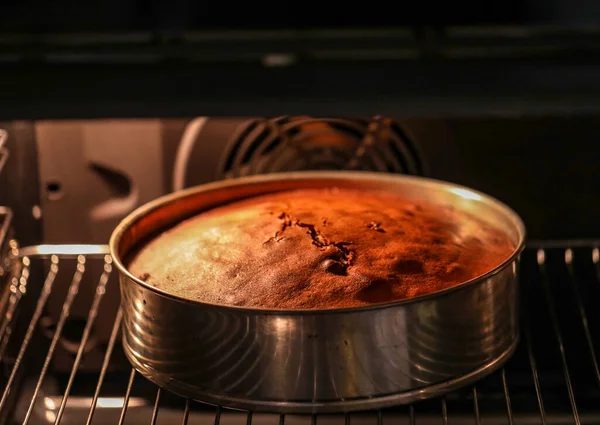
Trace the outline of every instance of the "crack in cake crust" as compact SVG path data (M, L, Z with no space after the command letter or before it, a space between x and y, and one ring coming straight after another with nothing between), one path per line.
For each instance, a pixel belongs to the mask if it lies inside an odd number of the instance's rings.
M347 247L353 243L344 241L336 242L330 241L318 230L314 224L306 223L284 211L279 214L278 219L282 221L281 229L276 232L274 236L264 243L265 244L272 242L279 242L283 239L281 235L289 228L295 226L306 229L306 233L312 238L312 244L321 250L326 250L331 247L337 250L331 255L333 260L337 260L343 267L344 274L348 267L352 266L356 253ZM326 269L336 274L341 274L342 270L337 266L330 262L325 265ZM323 219L323 223L327 223L327 219Z

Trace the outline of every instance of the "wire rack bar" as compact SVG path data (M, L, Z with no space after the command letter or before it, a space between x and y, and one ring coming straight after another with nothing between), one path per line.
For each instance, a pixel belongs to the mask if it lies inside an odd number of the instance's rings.
M76 296L79 290L79 286L85 270L85 256L79 256L77 260L78 263L62 309L50 347L48 351L41 371L30 403L23 424L25 425L29 422L36 400L49 367L63 329Z
M598 384L600 387L600 370L592 340L588 319L581 297L578 284L576 280L573 264L574 254L571 248L565 250L565 264L567 265L567 269L569 273L569 280L573 290L577 303L578 310L582 324L588 349L593 364L595 377Z
M10 287L11 294L2 325L0 329L0 337L2 341L2 355L3 353L9 338L11 334L10 330L10 326L16 312L16 309L20 299L25 291L29 274L28 272L30 263L28 258L24 258L22 262L22 270L19 278L15 277L12 279ZM12 388L12 382L14 381L16 372L14 369L18 368L22 359L17 358L15 365L6 385L0 400L0 412L5 405ZM30 341L26 340L27 344Z
M35 310L31 319L23 341L21 345L13 368L9 377L0 402L0 412L4 406L9 393L11 390L13 382L23 360L26 351L31 341L32 337L43 311L52 289L53 284L58 271L58 258L53 258L51 266L44 283L41 294L36 304Z
M157 390L154 406L151 421L151 425L156 425L157 420L158 416L160 399L161 395L161 389L160 386Z
M558 324L558 320L554 303L551 293L550 285L547 272L545 251L542 249L537 250L537 260L542 277L542 286L550 314L553 330L558 342L560 353L563 373L566 383L573 414L573 418L576 425L580 425L581 423L576 402L575 400L573 387L568 367L563 340Z
M1 318L0 327L0 360L2 360L4 351L12 333L12 327L16 314L19 303L23 295L26 291L27 284L29 277L29 271L30 261L28 258L24 258L19 265L15 276L13 276L7 290L10 292L4 314Z
M476 425L480 425L481 423L479 408L478 398L476 386L475 384L472 391L473 393L473 404L475 421Z
M120 328L122 319L122 310L119 309L116 316L105 355L103 361L97 385L94 394L86 422L86 425L90 425L92 422L94 414L96 409L97 403L104 379L110 362L117 338L120 332ZM187 414L189 415L189 399L186 403Z
M507 417L509 425L513 425L514 423L513 415L512 410L512 405L509 393L506 375L504 367L501 371L502 382L506 405Z
M136 373L135 369L132 368L131 370L129 379L126 391L124 398L123 406L121 412L118 424L123 425L127 411L129 402L131 396L131 392L134 380L135 380Z
M7 146L6 148L6 143L8 139L7 131L0 129L0 173L2 173L3 169L7 162L9 156L9 152Z
M0 257L4 252L4 247L8 239L9 231L10 230L13 218L13 214L12 210L6 207L0 207Z
M600 247L600 240L594 239L570 239L566 240L527 240L527 248L530 249L542 250L551 249L584 248L594 247Z
M99 280L92 303L92 305L89 311L82 337L76 356L69 378L54 424L57 425L60 423L75 377L82 359L83 354L92 330L92 326L94 325L102 299L106 291L106 286L112 270L112 260L110 256L106 256L104 266L104 270Z
M188 423L189 416L190 412L190 399L186 399L183 416L182 425L187 425ZM251 425L252 417L252 412L248 412L248 416L247 425Z
M447 410L446 399L444 398L441 399L442 418L442 422L444 425L448 425L448 415Z
M215 414L214 425L218 425L220 424L221 412L221 407L219 406L217 406Z
M527 350L528 358L534 384L542 425L546 425L547 424L545 411L543 399L541 392L541 390L536 362L533 352L533 348L531 344L531 337L528 324L526 316L524 319L524 338Z

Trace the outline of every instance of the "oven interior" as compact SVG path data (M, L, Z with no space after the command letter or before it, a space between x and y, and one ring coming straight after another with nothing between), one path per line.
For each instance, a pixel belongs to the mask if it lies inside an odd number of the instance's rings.
M500 115L449 118L419 117L316 118L305 115L272 118L218 117L123 119L11 120L0 123L0 182L0 214L0 341L1 381L0 423L149 423L282 424L483 423L600 423L600 372L596 355L600 349L600 315L596 306L600 293L600 205L597 195L600 185L600 120L594 114ZM231 410L183 399L160 389L135 373L124 357L121 346L118 280L105 244L113 228L131 210L163 194L202 183L260 173L315 169L349 169L355 169L426 176L462 184L488 193L514 208L524 218L529 238L521 262L521 339L517 352L504 368L474 385L443 397L385 410L344 415L275 415ZM375 123L381 123L376 144L353 161Z

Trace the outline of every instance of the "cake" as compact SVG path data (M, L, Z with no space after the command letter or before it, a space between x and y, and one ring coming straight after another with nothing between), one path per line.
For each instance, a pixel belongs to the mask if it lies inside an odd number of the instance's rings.
M130 272L151 285L173 295L200 302L257 308L286 309L327 309L362 306L405 299L446 289L486 273L508 259L515 249L514 244L498 229L458 208L411 200L394 193L332 188L295 190L267 194L234 202L201 213L165 231L138 249L128 265Z

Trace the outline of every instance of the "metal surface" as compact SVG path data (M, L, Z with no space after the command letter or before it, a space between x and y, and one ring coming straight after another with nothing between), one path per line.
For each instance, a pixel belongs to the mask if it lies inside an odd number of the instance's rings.
M600 123L599 114L583 115L574 113L546 116L522 116L511 109L484 116L480 114L461 119L442 116L435 118L393 116L417 150L427 176L468 186L489 194L509 205L524 219L529 236L537 239L600 238L600 229L597 218L600 214L600 202L594 182L600 181L600 170L596 160L600 155ZM0 178L0 186L11 190L0 190L0 205L9 205L15 213L14 228L22 246L44 243L94 243L87 237L92 234L98 243L106 243L119 218L112 223L86 219L72 211L73 204L66 201L65 197L81 197L75 209L89 211L91 206L113 197L104 182L90 180L85 175L61 172L59 176L83 182L74 190L66 190L72 185L63 185L64 198L50 203L53 209L47 216L39 197L47 192L38 186L51 174L39 175L42 160L63 164L63 168L79 168L81 162L98 162L99 156L73 156L73 152L57 150L44 159L38 157L36 134L37 122L0 122L0 127L8 129L11 157ZM228 154L227 142L247 118L210 118L199 134L190 153L185 181L186 188L222 179L220 163ZM131 168L115 167L131 177L133 183L162 169L164 193L149 194L144 203L171 190L176 153L189 118L173 119L161 118L157 131L161 131L162 162L148 161L145 155L139 155L144 165L134 161ZM71 140L76 145L92 145L85 128L89 120L73 120L73 126L56 126L52 141ZM91 127L110 140L123 140L120 132L108 131L110 119ZM126 137L142 151L144 131L135 131L133 139ZM133 132L139 120L124 120ZM60 228L52 240L44 238ZM487 143L481 143L481 134L486 134ZM554 214L548 214L548 205L553 205ZM254 137L242 137L244 145ZM85 188L89 188L95 195L85 194ZM314 135L320 139L325 133L318 132ZM77 137L73 133L73 128L80 129ZM66 222L78 224L66 228ZM33 215L32 206L41 216ZM540 152L547 153L541 161ZM264 146L255 144L258 150ZM561 143L568 138L569 144ZM78 164L73 165L66 158Z
M114 228L124 216L137 207L165 193L163 189L163 170L161 166L161 120L124 120L95 120L36 121L35 126L36 141L39 168L41 220L43 224L43 237L39 240L52 244L60 244L76 242L86 244L105 243Z
M181 395L216 404L261 411L312 413L349 411L383 407L436 396L479 379L500 367L514 351L518 340L517 307L517 262L524 243L524 227L517 215L498 201L465 188L434 180L378 173L312 172L261 176L205 185L161 198L135 211L120 224L111 238L111 253L120 272L124 332L123 343L126 355L140 373L161 386ZM194 214L220 204L255 195L289 189L325 186L349 187L397 192L404 196L442 204L450 203L456 207L475 214L505 232L517 248L511 257L495 269L480 277L453 288L413 299L365 307L329 310L270 310L233 307L194 302L170 295L143 282L129 273L122 260L147 237Z
M7 252L7 243L11 235L11 228L13 216L12 210L7 207L0 206L0 280L6 274L7 264L5 260ZM5 130L0 129L0 174L1 174L8 158L8 149L5 145L8 137Z
M0 128L4 128L9 136L4 147L10 151L10 157L0 176L0 205L10 207L14 213L12 225L14 232L18 236L20 245L28 245L40 243L42 236L41 222L40 218L42 213L39 201L39 186L37 153L35 145L34 123L29 121L14 121L10 122L0 122Z
M32 345L30 339L11 341L24 352L41 351L42 357L28 364L30 385L20 393L17 408L9 412L11 423L22 423L26 409L32 401L32 389L41 382L42 388L29 424L60 423L64 425L88 423L127 423L133 425L155 423L199 423L263 425L306 425L310 423L336 425L367 425L391 423L403 425L448 423L453 424L508 424L510 418L516 424L574 424L575 418L569 395L571 387L580 424L600 424L600 392L595 372L598 368L595 355L600 339L600 316L595 305L600 292L600 241L576 241L544 246L540 243L533 249L523 251L520 271L522 316L521 327L522 341L515 354L503 369L482 380L474 387L447 394L444 400L434 399L396 408L350 415L322 416L268 415L217 408L182 399L162 390L157 401L158 388L140 377L135 371L110 377L110 371L121 351L119 343L121 311L111 317L112 332L100 373L88 376L73 359L71 372L62 380L48 373L43 380L38 374L47 354L48 345ZM78 264L77 258L58 256L46 266L48 274L32 272L27 286L45 286L48 297L65 297L47 284L54 273L72 276ZM104 255L86 255L86 274L92 273L94 263L111 264ZM562 338L562 356L557 334L551 323L551 306L547 300L553 300L553 308ZM32 254L29 258L31 270L42 272L37 266L48 260ZM83 297L79 292L73 304L92 303L94 297ZM102 273L92 275L95 294L101 286ZM18 325L26 327L32 323L32 316L20 316ZM58 421L56 414L62 402L66 405L64 416ZM8 372L24 368L24 363L8 367ZM66 398L64 390L70 381L73 389ZM43 307L44 299L32 298L33 303ZM87 251L103 251L102 247L89 247ZM569 379L565 381L564 368L570 370ZM540 249L544 257L543 263L538 262ZM583 337L588 329L590 336L589 342ZM64 247L57 246L54 251L65 251ZM28 247L26 253L40 250ZM0 414L6 413L6 406L2 406ZM16 391L12 384L6 391ZM102 301L98 309L107 308ZM545 284L550 298L545 297ZM30 290L23 298L32 297ZM115 279L107 288L118 283Z
M12 210L6 207L0 207L0 278L4 275L8 265L4 260L9 241L12 235L11 227L12 223L13 215Z
M251 175L283 172L313 170L364 170L416 175L424 175L426 166L416 143L408 135L399 123L389 118L375 117L368 119L314 118L304 117L281 117L274 119L249 119L238 125L227 144L227 151L220 161L218 179L243 177Z
M9 152L5 145L8 137L6 131L0 129L0 174L3 170L4 166L8 160Z
M10 272L6 284L0 287L0 317L0 361L3 359L8 341L14 327L14 321L20 301L26 290L27 282L29 274L29 261L26 260L21 263L12 265L8 268ZM9 244L10 250L8 254L9 261L12 261L17 251L16 243L12 240Z

